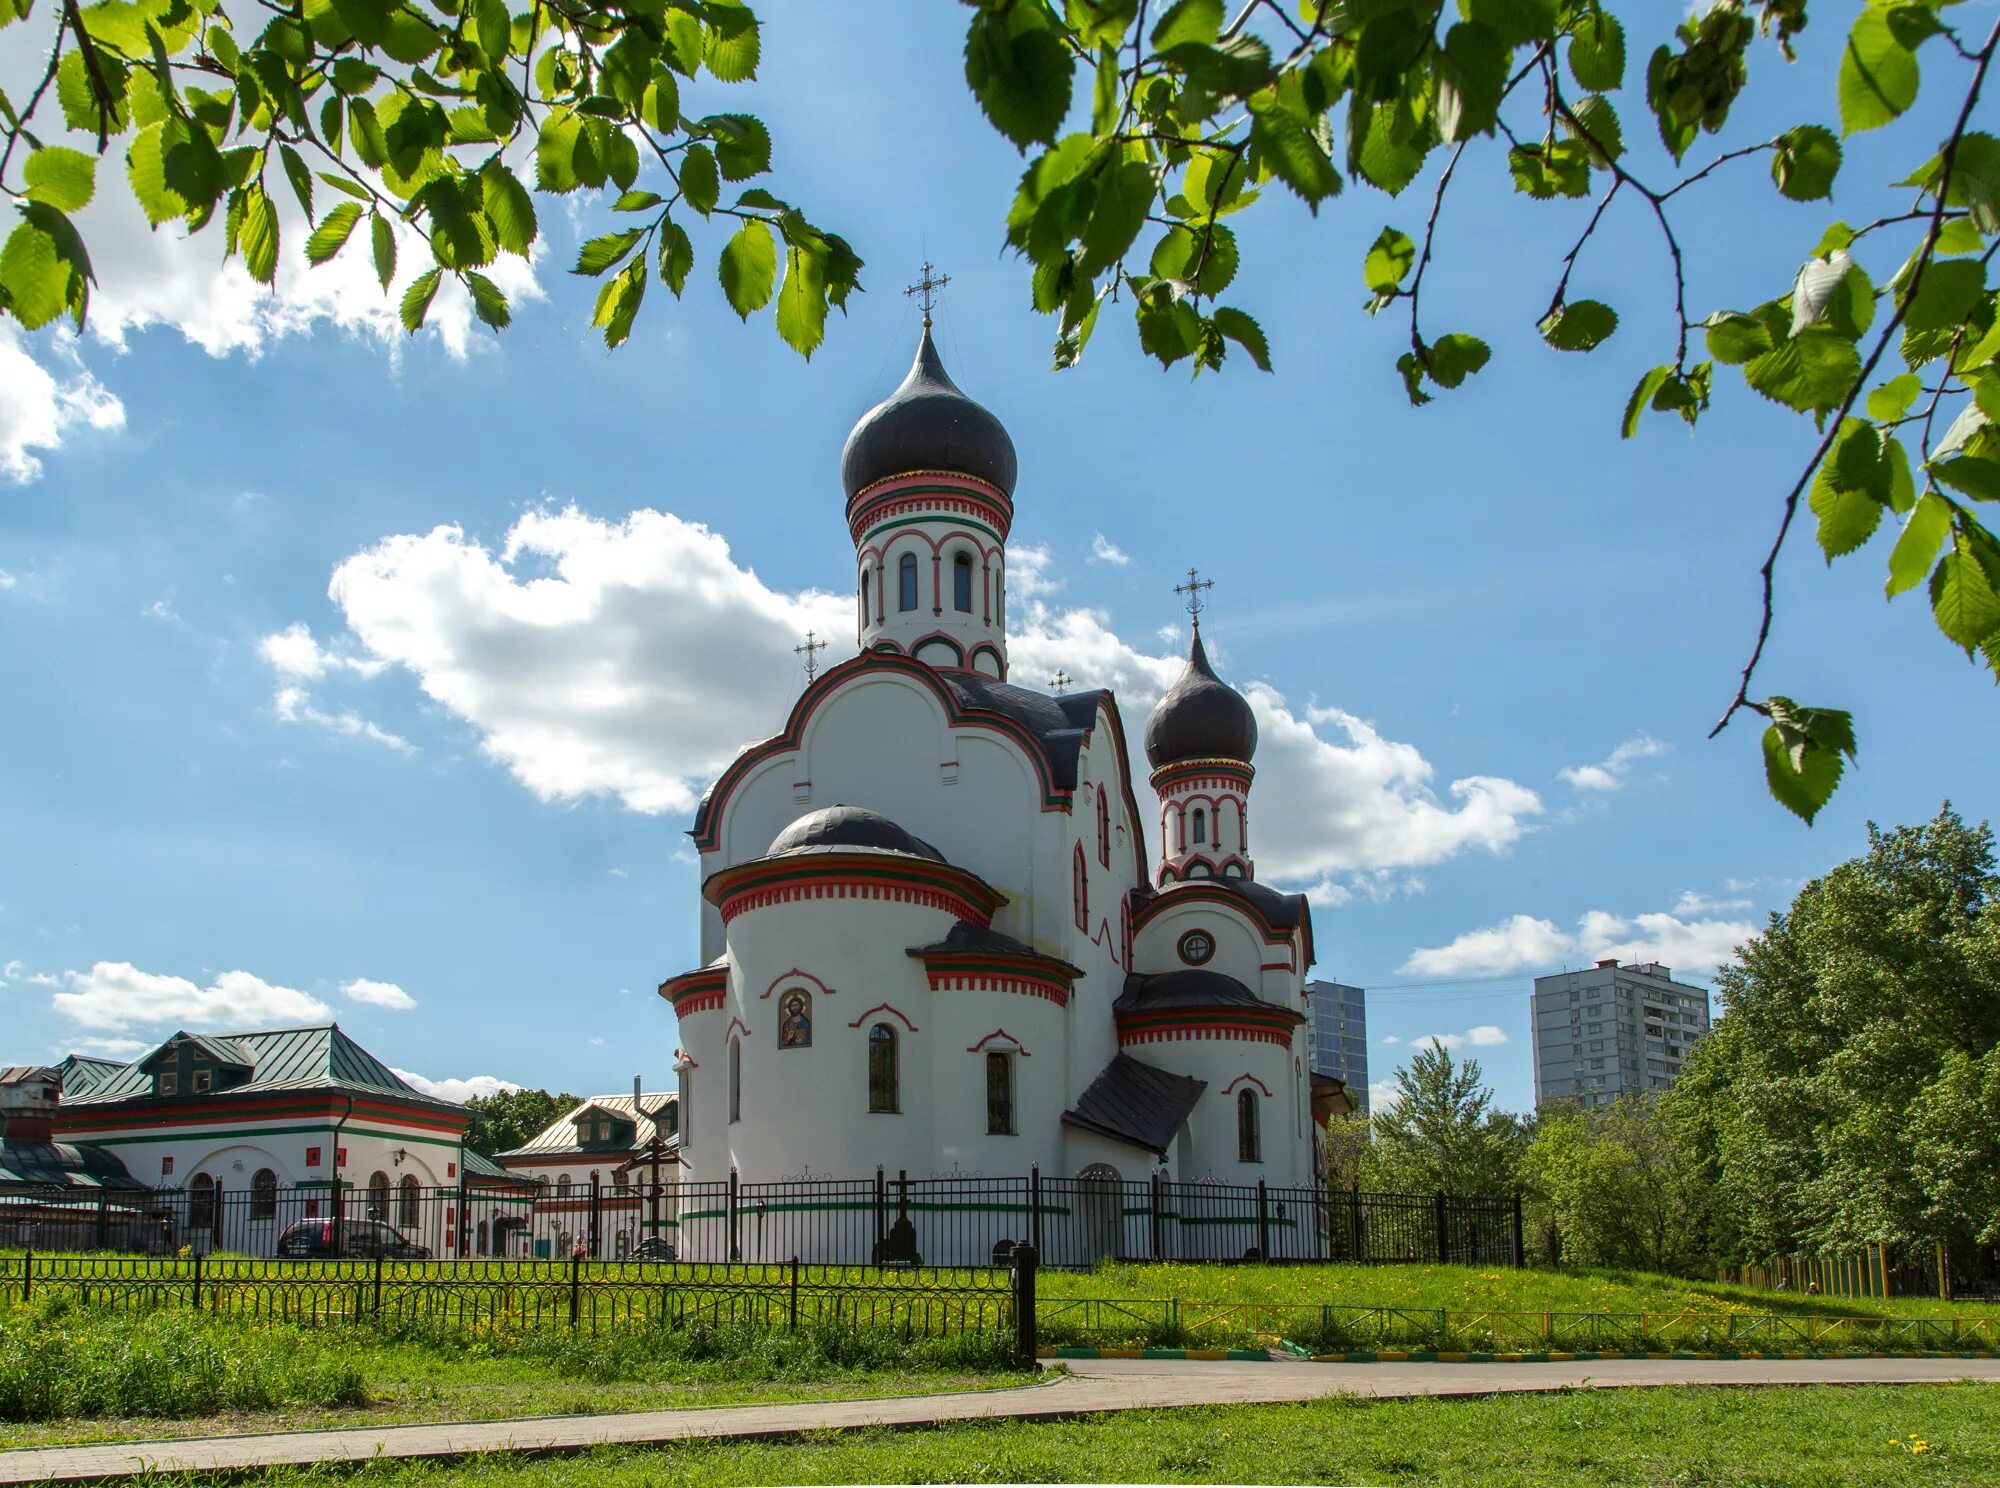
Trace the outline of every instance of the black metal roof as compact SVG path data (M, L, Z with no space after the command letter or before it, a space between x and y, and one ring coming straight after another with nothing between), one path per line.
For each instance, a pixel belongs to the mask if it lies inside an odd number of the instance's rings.
M1114 1002L1114 1012L1131 1011L1144 1008L1225 1006L1229 1005L1272 1006L1236 979L1220 972L1204 968L1184 968L1161 974L1127 974L1121 995Z
M945 953L985 952L1019 956L1039 956L1043 954L1030 945L1005 934L958 919L943 941L909 949L912 956Z
M1075 1108L1064 1113L1062 1122L1163 1156L1207 1086L1205 1081L1171 1073L1121 1053L1086 1087Z
M1106 694L1097 689L1059 696L1034 691L970 670L939 671L939 680L967 707L998 713L1027 729L1034 737L1050 769L1054 785L1062 789L1074 789L1077 782L1077 764L1084 739Z
M926 324L910 374L893 394L862 417L850 433L842 454L840 474L848 498L877 481L916 471L943 470L974 476L1011 496L1017 476L1017 456L1010 437L997 417L962 392L946 373Z
M1275 890L1255 880L1225 876L1181 880L1158 888L1142 885L1130 890L1134 912L1154 900L1183 890L1219 888L1246 900L1275 928L1285 930L1296 928L1307 911L1307 900L1303 894Z
M1259 732L1249 703L1212 672L1198 629L1194 633L1187 668L1148 718L1144 740L1147 757L1154 769L1187 760L1216 758L1249 763L1256 749Z
M841 803L803 815L780 832L770 845L765 856L774 857L824 851L870 850L919 857L942 863L947 861L938 850L879 813Z

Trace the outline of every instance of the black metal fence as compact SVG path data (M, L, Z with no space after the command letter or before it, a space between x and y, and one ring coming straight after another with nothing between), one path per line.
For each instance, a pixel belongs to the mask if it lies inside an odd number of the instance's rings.
M1046 1267L1084 1270L1103 1261L1438 1263L1517 1267L1525 1262L1519 1198L1392 1194L1198 1182L1048 1176L1034 1170L1024 1177L914 1177L880 1171L867 1180L816 1179L602 1184L514 1191L462 1187L163 1189L67 1204L50 1197L12 1220L0 1211L0 1246L154 1254L203 1253L270 1256L302 1249L315 1256L509 1260L518 1262L621 1261L953 1267L1006 1265L1015 1245L1030 1244Z

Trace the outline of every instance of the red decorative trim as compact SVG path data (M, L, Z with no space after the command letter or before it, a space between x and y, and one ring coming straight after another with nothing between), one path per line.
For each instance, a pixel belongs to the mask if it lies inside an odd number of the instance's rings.
M759 996L759 1000L768 999L781 984L793 980L797 980L809 982L822 993L829 996L836 994L836 990L812 974L796 967L776 978L772 982Z
M1284 1047L1290 1047L1291 1035L1289 1030L1272 1028L1262 1025L1219 1020L1197 1022L1191 1021L1160 1026L1128 1027L1121 1017L1118 1032L1118 1042L1121 1047L1148 1043L1212 1039L1265 1042Z
M1294 968L1291 960L1279 962L1267 962L1260 965L1260 971L1279 971L1292 972Z
M1162 795L1175 794L1193 786L1207 786L1240 793L1248 793L1254 777L1254 767L1247 763L1215 758L1179 762L1160 767L1151 773L1150 780L1156 791Z
M725 1044L740 1030L742 1037L749 1037L752 1030L739 1018L732 1016L729 1025L725 1028L724 1039Z
M955 668L963 669L966 665L966 652L959 642L943 630L933 630L912 642L908 648L909 653L913 656L927 644L933 641L939 641L949 646L956 658Z
M1259 1079L1252 1074L1246 1071L1235 1078L1219 1093L1226 1097L1236 1090L1238 1086L1247 1081L1255 1085L1267 1099L1272 1096L1272 1091Z
M994 528L1003 541L1009 533L1013 511L1011 499L1003 492L988 483L958 472L914 471L883 479L856 493L846 504L851 536L857 547L868 530L893 517L916 511L948 512L979 520Z
M996 1039L1006 1039L1014 1045L1014 1051L1025 1057L1032 1057L1031 1053L1024 1047L1019 1039L1003 1028L997 1028L982 1038L974 1046L969 1046L967 1052L982 1052L990 1042Z
M1217 883L1191 879L1171 892L1157 895L1142 906L1134 917L1135 933L1152 919L1175 906L1193 902L1212 903L1236 911L1260 931L1268 944L1287 947L1296 933L1301 939L1305 967L1314 964L1310 906L1302 904L1299 924L1295 931L1282 929L1272 924L1251 900Z
M848 899L902 902L932 908L985 928L1006 898L969 872L927 860L865 853L835 853L819 857L759 859L711 874L704 887L704 897L716 904L726 925L745 912L778 904L823 899Z
M725 1003L729 966L725 962L718 965L709 965L680 975L660 984L658 994L673 1006L677 1018L696 1012L720 1008Z
M1016 973L992 969L977 971L955 971L933 967L928 970L928 982L933 991L999 991L1045 998L1060 1007L1066 1007L1071 994L1071 988L1062 981L1024 971Z
M886 1002L878 1004L862 1013L859 1017L848 1024L850 1028L859 1028L871 1017L878 1013L888 1013L901 1020L909 1031L913 1033L919 1031L916 1025L903 1013Z

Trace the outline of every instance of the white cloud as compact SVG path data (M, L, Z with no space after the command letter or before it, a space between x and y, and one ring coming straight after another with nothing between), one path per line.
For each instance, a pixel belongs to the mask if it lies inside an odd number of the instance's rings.
M371 721L351 711L328 713L316 707L305 690L295 686L282 686L273 696L273 707L280 720L287 723L313 725L343 736L359 737L404 753L415 753L415 747L407 739L382 729Z
M1623 961L1656 961L1678 970L1707 973L1732 958L1736 947L1756 934L1756 927L1746 920L1684 919L1674 912L1654 912L1625 917L1603 910L1592 910L1579 917L1575 932L1565 932L1552 922L1519 913L1494 926L1466 932L1445 945L1415 950L1399 969L1403 974L1476 975L1552 967L1565 962L1613 958Z
M38 479L44 470L36 450L52 451L60 447L66 435L76 427L103 430L121 428L126 418L123 404L82 365L73 334L58 330L50 334L42 360L31 354L15 320L0 321L0 480L25 485ZM12 587L11 575L7 579L0 587Z
M1677 916L1699 915L1753 908L1755 900L1740 897L1724 898L1714 898L1695 891L1683 891L1669 912Z
M1383 1079L1370 1082L1369 1088L1369 1108L1372 1114L1394 1109L1400 1103L1401 1091L1399 1083L1393 1079Z
M398 985L365 978L355 978L341 984L341 992L350 1001L398 1011L408 1011L417 1007L417 1001Z
M1466 1036L1467 1042L1476 1047L1490 1047L1503 1045L1509 1042L1509 1037L1505 1031L1496 1025L1480 1025L1468 1029Z
M1006 555L1006 594L1018 607L1028 606L1063 587L1064 581L1050 576L1055 557L1049 546L1017 542L1009 545Z
M84 1027L112 1031L134 1028L246 1029L325 1021L331 1017L331 1008L308 993L268 982L245 971L218 973L205 987L181 977L144 972L128 963L97 962L86 972L68 971L60 979L65 988L51 999L55 1010Z
M179 620L179 618L170 596L156 600L142 610L141 617L171 622Z
M770 736L799 689L793 646L808 628L836 638L852 634L850 597L818 591L778 592L736 561L720 534L671 514L645 509L611 522L569 508L526 513L495 547L453 526L389 537L339 564L328 587L355 644L320 644L301 626L265 638L264 656L299 679L339 654L349 669L390 664L407 668L427 695L477 731L483 751L546 801L610 795L639 813L684 813L746 742ZM1295 713L1278 690L1256 681L1243 688L1260 721L1259 794L1286 806L1263 814L1251 844L1263 878L1313 883L1322 903L1420 890L1407 871L1471 849L1505 850L1543 809L1535 792L1508 780L1472 774L1433 791L1433 767L1414 746L1386 739L1369 723L1335 708ZM1012 667L1025 680L1067 672L1080 686L1113 688L1131 734L1185 666L1180 654L1150 655L1126 643L1094 609L1052 610L1048 550L1022 544L1011 549ZM853 642L836 640L828 661L843 660ZM306 717L303 693L280 705ZM365 721L348 714L346 732L360 732Z
M15 589L18 583L17 576L6 570L0 568L0 591Z
M1132 560L1128 555L1109 541L1101 531L1093 534L1090 563L1103 563L1115 566L1128 566Z
M1621 788L1633 763L1641 759L1655 757L1668 752L1670 745L1641 734L1620 744L1602 762L1562 768L1560 776L1578 790L1608 792Z
M155 1046L148 1041L136 1038L88 1036L72 1040L73 1047L72 1052L109 1059L128 1061Z
M489 1097L503 1092L516 1091L525 1088L519 1084L490 1075L478 1075L462 1078L456 1077L434 1080L412 1071L392 1067L392 1073L420 1093L441 1099L460 1103L475 1097Z
M1432 1046L1436 1046L1446 1050L1457 1050L1466 1043L1465 1036L1453 1033L1430 1033L1409 1040L1410 1047L1420 1049Z
M0 982L11 981L21 978L25 972L25 964L17 958L0 965Z
M1386 1035L1380 1041L1385 1045L1395 1045L1403 1042L1398 1036L1392 1035Z
M295 622L283 630L263 637L259 641L259 654L282 676L295 679L318 680L332 671L347 670L368 678L376 675L389 665L385 661L357 657L321 647L306 624Z

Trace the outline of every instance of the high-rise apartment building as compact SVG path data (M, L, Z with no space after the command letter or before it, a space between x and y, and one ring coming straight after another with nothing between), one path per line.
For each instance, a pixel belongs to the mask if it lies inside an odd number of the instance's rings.
M1663 1089L1679 1072L1690 1048L1710 1027L1707 990L1672 980L1670 969L1657 963L1620 964L1614 960L1599 960L1594 968L1536 977L1531 1005L1537 1102L1566 1098L1586 1107L1606 1104L1619 1096Z
M1313 981L1306 984L1308 996L1311 1068L1316 1073L1340 1079L1345 1085L1360 1115L1369 1114L1365 991L1361 988L1329 981Z

